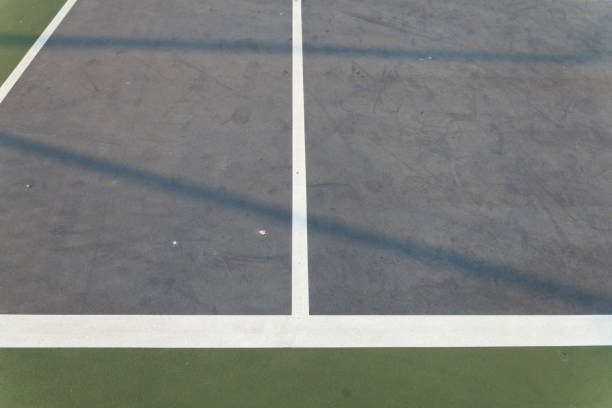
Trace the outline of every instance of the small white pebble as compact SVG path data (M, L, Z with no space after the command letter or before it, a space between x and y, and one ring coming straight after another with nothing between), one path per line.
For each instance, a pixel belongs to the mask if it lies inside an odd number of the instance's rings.
M31 184L27 184L24 186L28 189L29 189L33 186Z
M267 235L267 231L265 230L259 230L258 233L263 236Z
M173 247L174 247L178 246L178 242L176 241L172 241L172 243Z
M428 56L428 60L432 60L432 57L430 56Z

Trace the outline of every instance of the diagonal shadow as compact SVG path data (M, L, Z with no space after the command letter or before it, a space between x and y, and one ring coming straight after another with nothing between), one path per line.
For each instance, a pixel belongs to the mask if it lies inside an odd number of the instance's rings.
M587 50L581 50L567 53L557 54L458 50L429 48L425 49L361 46L330 44L321 44L303 43L303 51L305 55L314 55L348 57L372 57L386 59L407 59L418 60L423 59L496 62L585 64L611 56L609 52L592 47ZM144 50L197 52L287 54L293 52L290 40L286 43L257 41L250 39L231 41L207 41L187 39L140 38L77 36L68 36L55 34L46 44L45 48L94 49L92 48L139 49ZM36 40L37 36L0 33L0 46L17 47L28 47Z
M444 267L476 278L500 281L538 295L562 299L571 303L589 306L598 311L612 311L612 300L608 295L579 288L509 266L477 258L448 249L425 244L409 238L399 238L378 233L359 226L351 225L337 220L308 214L308 228L312 231L351 241L357 244L369 247L398 253L425 264ZM0 146L16 151L37 155L64 165L118 178L136 184L159 190L169 194L174 194L198 201L205 201L250 212L259 216L290 224L292 217L291 210L283 207L255 200L223 189L204 186L152 172L134 168L106 159L75 152L68 149L0 131Z

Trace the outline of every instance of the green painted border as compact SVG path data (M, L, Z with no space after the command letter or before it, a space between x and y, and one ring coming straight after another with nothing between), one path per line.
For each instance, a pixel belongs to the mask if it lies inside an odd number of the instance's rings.
M63 5L66 0L0 0L0 84L5 80L37 38ZM22 39L16 42L15 37ZM24 41L28 39L29 37L30 41Z
M123 407L217 407L352 407L439 407L599 408L612 408L612 347L580 347L576 348L350 349L75 349L0 349L0 407L14 408Z

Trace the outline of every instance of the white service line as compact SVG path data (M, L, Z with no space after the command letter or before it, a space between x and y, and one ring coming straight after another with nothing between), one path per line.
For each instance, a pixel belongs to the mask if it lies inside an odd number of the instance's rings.
M476 347L612 345L612 316L391 316L311 316L307 318L291 316L141 316L107 315L103 316L19 315L4 315L0 320L0 347L124 347L147 348L274 348L289 347L301 348L358 347Z
M293 0L292 65L292 154L293 172L292 183L292 316L305 317L309 315L308 256L307 233L307 201L305 135L304 101L303 62L302 35L302 0Z
M46 43L62 21L73 7L77 0L67 0L63 7L59 11L21 60L8 77L0 87L0 104L2 103L11 90Z

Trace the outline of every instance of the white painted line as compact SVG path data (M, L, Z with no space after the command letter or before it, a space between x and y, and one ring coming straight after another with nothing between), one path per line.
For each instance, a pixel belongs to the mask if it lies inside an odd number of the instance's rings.
M5 81L0 87L0 105L40 51L52 35L62 21L73 7L77 0L67 0L64 5L34 43L18 64Z
M302 44L302 0L293 0L293 24L292 41L293 45L292 60L292 154L293 171L292 184L292 315L304 317L309 315L308 257L307 232L307 202L305 136L304 111L303 53Z
M373 316L313 316L301 318L289 316L117 316L0 315L0 347L88 347L201 348L358 347L451 347L612 345L612 316Z

